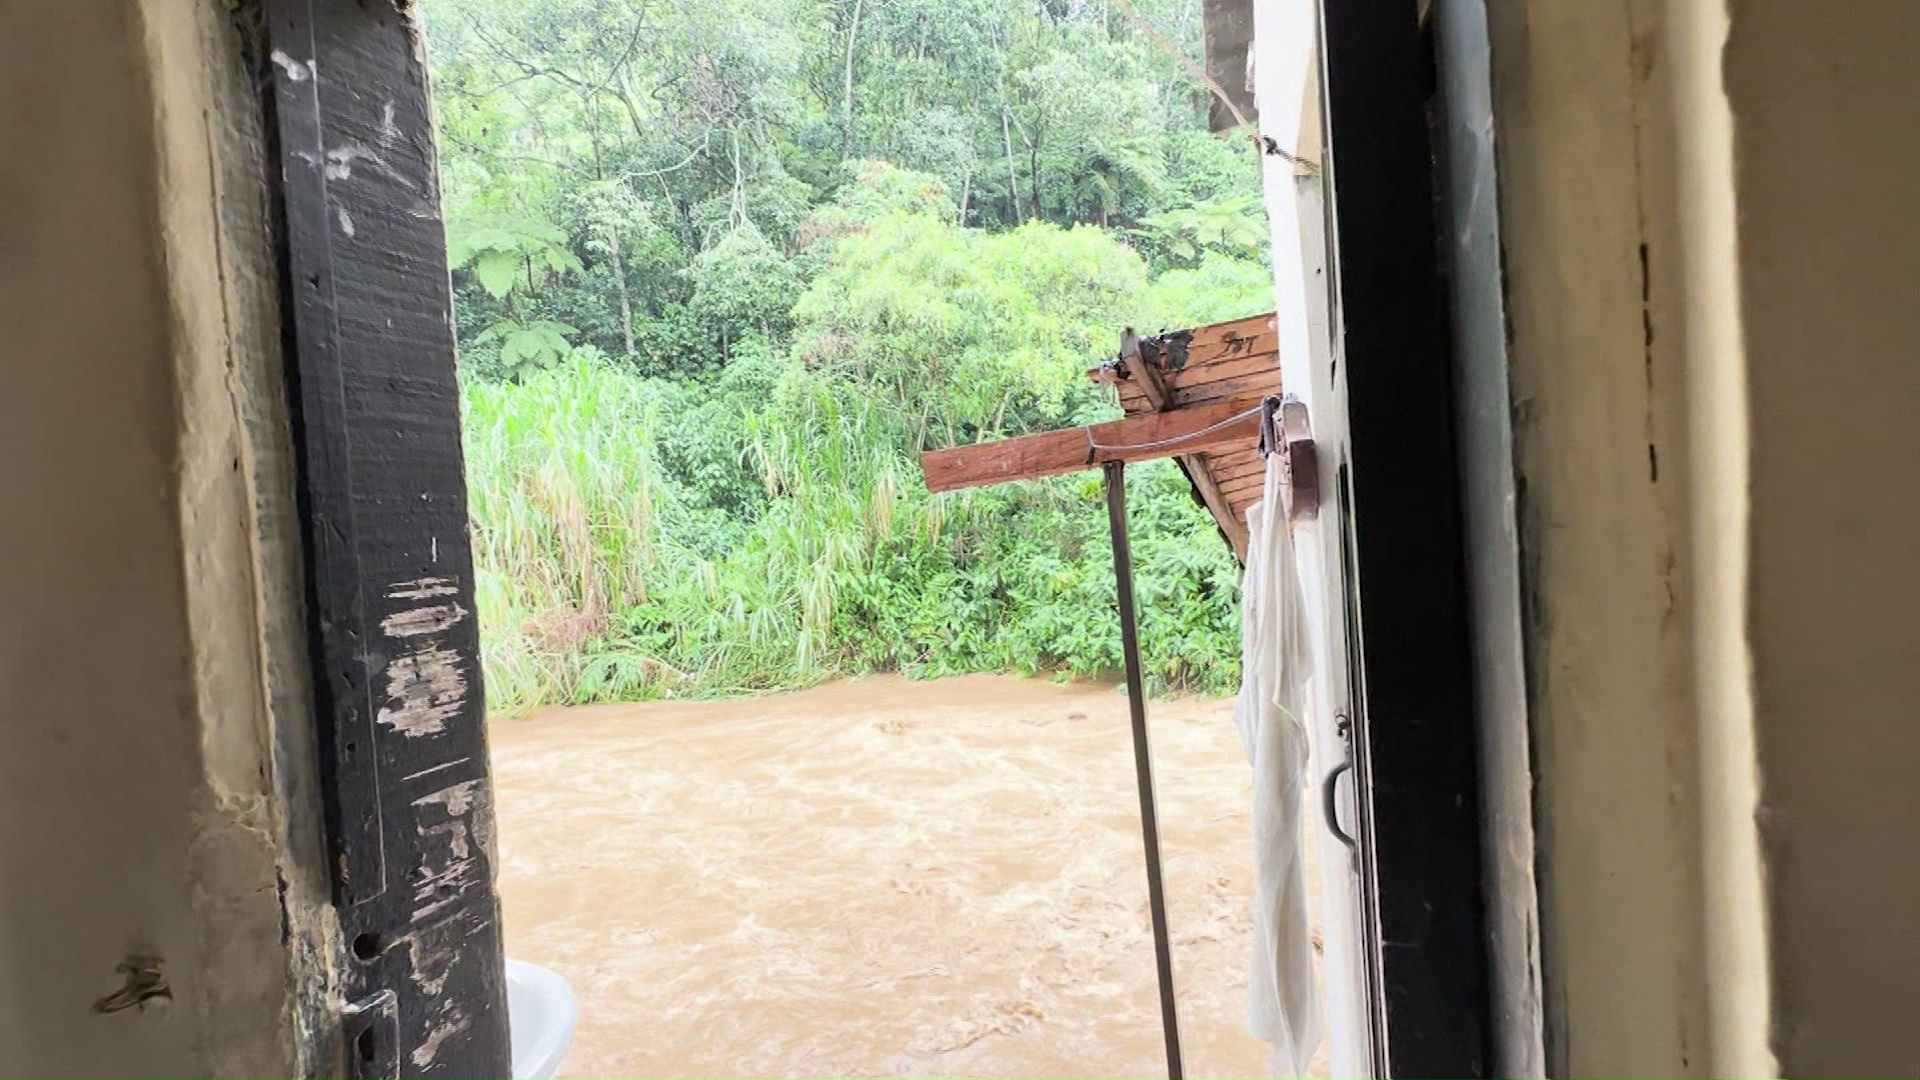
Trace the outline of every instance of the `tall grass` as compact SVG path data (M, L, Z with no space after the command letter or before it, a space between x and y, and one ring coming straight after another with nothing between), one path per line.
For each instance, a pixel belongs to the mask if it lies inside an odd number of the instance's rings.
M1120 666L1110 563L1097 476L1085 475L935 497L925 493L913 453L915 424L870 395L770 360L707 386L687 387L583 360L516 384L472 382L466 388L467 453L488 697L492 708L514 712L543 704L733 694L796 687L838 675L885 669L928 675L984 670L1108 675ZM1221 690L1237 678L1234 563L1175 470L1162 463L1133 471L1132 496L1139 597L1151 678L1161 688Z

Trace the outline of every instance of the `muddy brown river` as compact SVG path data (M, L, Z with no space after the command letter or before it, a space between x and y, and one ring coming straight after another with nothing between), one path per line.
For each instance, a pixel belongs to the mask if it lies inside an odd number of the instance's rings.
M575 987L582 1013L561 1077L663 1076L1164 1077L1125 696L1107 687L978 675L923 683L882 676L762 699L561 709L492 723L508 954L558 970ZM1150 709L1188 1074L1223 1078L1265 1075L1264 1046L1245 1032L1245 983L1250 919L1249 778L1227 700L1156 701Z

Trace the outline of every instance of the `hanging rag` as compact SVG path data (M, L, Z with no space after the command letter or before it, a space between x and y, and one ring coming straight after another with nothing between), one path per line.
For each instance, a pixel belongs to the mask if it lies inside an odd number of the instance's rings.
M1324 1021L1315 977L1305 881L1302 801L1308 774L1309 741L1305 718L1305 685L1313 668L1303 602L1289 529L1283 454L1273 453L1267 459L1263 498L1251 508L1242 605L1243 680L1234 714L1253 772L1253 825L1256 871L1255 921L1249 985L1251 1032L1270 1045L1269 1067L1275 1077L1302 1077L1321 1042Z

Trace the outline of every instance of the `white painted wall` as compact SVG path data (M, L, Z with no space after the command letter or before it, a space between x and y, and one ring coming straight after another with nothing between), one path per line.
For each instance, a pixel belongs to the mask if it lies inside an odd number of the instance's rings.
M1912 301L1920 282L1920 128L1920 6L1898 0L1813 4L1792 0L1494 0L1495 87L1527 585L1550 1070L1571 1075L1867 1075L1910 1072L1919 1056L1920 877L1907 853L1920 826L1920 619L1920 484L1920 326Z
M1772 949L1753 974L1771 973L1773 1045L1785 1075L1881 1075L1912 1072L1920 1060L1920 868L1914 856L1920 825L1920 449L1920 129L1920 5L1898 0L1813 4L1788 0L1730 2L1720 82L1729 104L1736 209L1727 222L1737 250L1738 320L1744 332L1748 521L1746 610L1757 776L1747 771L1737 781L1757 786Z

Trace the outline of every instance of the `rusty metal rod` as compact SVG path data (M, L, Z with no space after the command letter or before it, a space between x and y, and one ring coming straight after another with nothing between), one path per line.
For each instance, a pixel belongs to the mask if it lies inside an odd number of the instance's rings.
M1145 707L1144 680L1138 638L1125 493L1125 462L1109 461L1103 466L1128 695L1147 875L1149 900L1169 1080L1184 1080L1184 1069L1180 1047L1174 977L1159 844L1156 803Z

